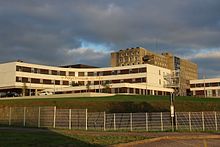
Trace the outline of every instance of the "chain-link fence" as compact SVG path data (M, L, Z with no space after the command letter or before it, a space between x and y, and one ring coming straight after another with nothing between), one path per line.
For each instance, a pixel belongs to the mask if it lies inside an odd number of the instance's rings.
M72 129L91 130L120 130L139 131L137 130L146 131L168 131L172 130L183 131L219 131L220 123L220 112L176 112L173 120L169 112L133 113L116 113L94 112L88 112L87 109L58 109L55 107L5 107L0 109L0 126L12 126L35 127L58 128Z

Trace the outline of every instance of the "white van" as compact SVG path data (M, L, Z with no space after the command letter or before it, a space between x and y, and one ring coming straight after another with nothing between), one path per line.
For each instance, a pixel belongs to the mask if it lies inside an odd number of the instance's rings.
M41 93L40 91L38 95L40 96L49 95L53 95L53 92L47 91L41 91Z

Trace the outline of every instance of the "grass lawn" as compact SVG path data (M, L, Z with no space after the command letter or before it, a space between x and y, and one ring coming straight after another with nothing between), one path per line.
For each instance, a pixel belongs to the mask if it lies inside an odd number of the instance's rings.
M12 129L8 130L0 130L0 146L3 147L16 146L18 147L23 146L21 147L30 146L40 146L44 147L59 146L64 146L83 147L92 146L96 147L100 147L114 144L130 142L133 141L146 139L147 137L140 136L136 136L132 135L133 136L119 135L113 135L109 134L101 135L98 133L94 134L85 134L87 133L77 135L76 132L72 131L64 131L60 130L53 131L47 130L43 131L39 131L35 129L31 130L32 129L23 129L19 130L13 129L15 130Z
M0 107L9 106L56 106L59 108L68 108L83 109L87 108L90 111L95 111L118 112L144 112L149 111L147 112L154 111L169 111L169 96L145 96L137 95L133 96L123 95L117 95L111 97L81 98L65 98L43 99L11 100L6 100L0 101ZM216 98L205 98L183 97L176 97L175 100L176 111L220 111L220 99Z

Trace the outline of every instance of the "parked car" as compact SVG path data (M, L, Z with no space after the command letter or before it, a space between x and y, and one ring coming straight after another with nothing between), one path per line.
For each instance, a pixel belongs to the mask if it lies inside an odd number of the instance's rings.
M0 92L0 98L6 97L6 93L4 92Z
M20 95L18 93L14 92L7 92L6 95L6 97L18 97Z
M53 92L47 91L42 91L37 95L41 96L48 95L53 95Z

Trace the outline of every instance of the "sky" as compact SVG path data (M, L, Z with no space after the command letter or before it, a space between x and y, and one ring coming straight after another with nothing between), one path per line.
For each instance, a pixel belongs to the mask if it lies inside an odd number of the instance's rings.
M170 52L179 57L188 59L198 64L200 78L204 74L207 78L220 77L220 2L219 0L18 0L0 0L0 62L5 62L19 59L27 62L50 65L60 65L75 64L79 63L92 65L101 67L110 66L110 53L122 49L134 47L143 47L157 53Z

